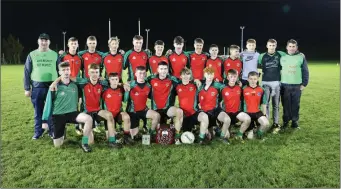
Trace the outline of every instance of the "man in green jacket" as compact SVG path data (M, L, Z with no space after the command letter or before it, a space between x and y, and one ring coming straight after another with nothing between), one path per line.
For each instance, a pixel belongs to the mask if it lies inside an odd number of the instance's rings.
M308 85L309 77L309 72L307 64L307 61L303 55L298 52L298 48L297 41L290 39L287 43L287 50L288 56L282 56L280 60L281 68L281 97L283 108L283 131L288 127L289 121L292 121L291 127L295 129L299 129L298 120L299 120L299 116L300 100L303 89Z

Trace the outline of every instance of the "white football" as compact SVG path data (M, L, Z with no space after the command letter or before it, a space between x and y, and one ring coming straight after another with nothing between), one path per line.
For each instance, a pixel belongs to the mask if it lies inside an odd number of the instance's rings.
M181 139L182 143L187 144L192 144L194 142L195 138L194 134L191 132L187 131L185 132L181 135Z

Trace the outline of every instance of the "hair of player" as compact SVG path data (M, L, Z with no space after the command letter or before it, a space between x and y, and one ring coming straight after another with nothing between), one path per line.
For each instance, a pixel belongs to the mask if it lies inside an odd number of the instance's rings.
M158 66L167 66L168 68L168 64L164 61L162 61L158 63Z
M100 69L100 66L98 64L94 63L93 63L89 65L88 67L89 71L91 69Z
M289 45L289 43L294 44L297 46L298 46L298 44L296 40L292 39L291 39L287 41L287 45Z
M257 76L258 78L259 74L257 72L253 71L251 71L250 73L249 71L248 77L255 76Z
M204 40L200 38L196 38L194 41L194 44L199 43L200 44L204 44Z
M238 74L237 70L233 69L229 69L227 73L229 76L229 74L232 75L237 75Z
M143 36L137 35L136 34L133 38L133 40L143 40Z
M181 70L181 73L179 74L184 75L188 74L192 75L191 70L189 68L185 67Z
M97 41L96 37L94 36L89 36L87 39L87 41Z
M210 45L210 48L208 49L214 48L218 48L218 45L214 44Z
M146 67L142 66L137 66L136 69L136 71L146 71Z
M237 49L238 50L240 50L240 47L237 45L231 45L229 49L231 50L229 51Z
M69 62L62 62L58 65L58 69L61 70L63 68L70 67L70 66Z
M75 37L71 37L68 39L68 43L70 42L74 42L79 40Z
M161 40L157 40L154 45L154 46L159 45L165 46L163 45L165 45L163 41Z
M266 42L268 43L272 43L277 44L277 41L274 39L270 39Z
M116 72L111 72L110 74L109 72L108 78L115 77L119 77L119 74Z
M254 39L248 39L246 43L248 44L249 43L256 44L256 40Z
M108 41L108 44L109 46L112 41L117 41L119 44L120 40L116 35L115 37L111 37Z
M205 73L209 74L213 74L214 73L214 69L210 67L206 67L203 71Z
M181 36L177 36L175 37L173 42L176 44L180 44L184 43L184 40Z

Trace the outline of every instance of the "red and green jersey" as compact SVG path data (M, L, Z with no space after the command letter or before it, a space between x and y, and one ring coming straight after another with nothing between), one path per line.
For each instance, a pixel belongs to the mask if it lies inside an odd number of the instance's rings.
M84 108L85 112L94 112L99 111L102 109L101 104L102 104L101 97L104 90L108 85L107 81L98 81L95 85L90 82L89 79L83 78L77 78L76 83L79 84L82 90L81 91L83 103Z
M193 79L197 79L202 80L204 79L204 75L203 71L206 65L207 57L208 59L208 54L204 53L198 54L194 52L190 54L190 68L192 72Z
M176 78L172 76L168 76L164 79L160 79L158 75L152 75L147 78L147 80L151 86L151 107L153 110L162 109L166 109L172 106L174 106L175 100L175 89L178 82L177 78Z
M255 88L253 88L249 86L245 86L243 89L244 108L244 112L251 113L256 113L260 111L261 111L261 106L262 104L266 104L267 98L266 100L266 95L264 95L264 90L262 87L258 86Z
M229 57L224 61L224 73L226 79L227 76L227 72L231 69L235 69L238 73L239 78L241 76L242 68L242 61L238 58L234 59L234 60Z
M184 67L188 67L189 69L189 56L183 52L180 54L178 54L174 52L168 56L170 69L170 74L179 79L180 79L181 72Z
M148 83L137 83L136 81L132 81L130 84L130 91L125 93L125 101L128 102L126 111L129 112L133 112L142 111L147 109L147 104L146 106L147 100L150 97L151 87Z
M199 91L199 103L201 107L201 109L207 112L215 109L218 108L220 95L219 96L220 90L224 88L224 85L220 83L216 82L213 82L206 91L205 86L207 85L204 83Z
M240 108L241 102L241 98L242 90L240 86L236 85L232 87L228 85L221 91L221 93L223 101L222 108L223 108L225 112L231 113L235 113L241 110L241 106Z
M196 113L198 109L197 110L197 106L198 98L197 100L198 95L197 93L198 91L196 85L192 83L188 83L187 85L181 84L177 85L176 90L176 92L178 96L179 106L183 111L186 117L189 116L190 116Z
M119 78L122 79L123 61L123 57L122 55L117 53L118 54L113 55L110 53L104 53L102 57L102 65L104 66L105 70L105 77L107 78L109 74L115 72L119 74Z
M89 65L94 63L99 65L100 67L100 74L101 74L103 67L102 63L101 65L102 59L102 55L103 53L99 51L95 51L94 53L90 53L90 52L86 50L78 52L80 53L77 54L82 58L83 62L81 69L82 71L82 77L85 78L89 78L88 71L88 67Z
M162 61L166 62L167 64L169 63L167 57L165 56L158 56L154 55L150 57L148 61L148 68L151 74L155 74L156 76L157 72L158 64Z
M124 96L124 89L121 87L119 87L115 89L111 88L109 88L104 91L102 95L102 99L104 100L104 108L112 113L113 117L116 117L122 110L122 103Z
M209 58L206 63L206 67L209 67L213 69L214 71L214 80L217 79L220 81L218 82L223 82L223 76L224 70L223 63L222 58L221 60L218 56L216 59L213 59Z
M69 53L64 52L59 58L58 64L62 62L69 62L70 66L70 72L71 70L70 76L73 77L79 77L80 71L82 65L82 61L81 57L77 54L73 55Z
M134 50L130 50L124 54L124 69L128 68L128 81L136 80L135 73L137 67L139 66L143 66L147 68L148 54L144 51L142 51L138 52Z

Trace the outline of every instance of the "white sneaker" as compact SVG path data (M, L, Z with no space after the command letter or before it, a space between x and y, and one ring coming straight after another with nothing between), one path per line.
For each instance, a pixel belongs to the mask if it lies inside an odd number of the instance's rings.
M254 139L254 134L253 130L252 130L248 132L247 137L249 139Z

